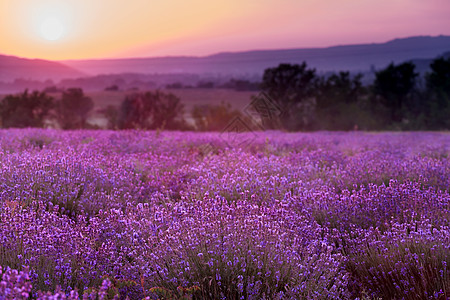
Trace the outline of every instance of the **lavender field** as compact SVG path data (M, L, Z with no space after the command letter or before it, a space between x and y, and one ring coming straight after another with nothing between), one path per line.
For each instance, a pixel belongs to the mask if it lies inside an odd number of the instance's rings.
M450 135L445 133L245 133L230 140L219 134L205 133L122 131L59 131L29 130L0 130L0 299L238 299L450 299Z

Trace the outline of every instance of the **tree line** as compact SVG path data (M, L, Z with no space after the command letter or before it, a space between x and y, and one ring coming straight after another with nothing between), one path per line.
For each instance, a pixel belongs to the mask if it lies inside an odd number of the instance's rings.
M391 64L385 68L376 72L374 82L368 86L362 85L362 74L353 75L348 72L341 72L326 76L319 76L314 68L308 68L307 64L281 64L276 67L266 69L259 87L261 94L254 97L253 101L268 101L278 112L277 117L268 119L265 111L257 111L260 115L259 129L279 129L291 131L332 130L450 130L450 58L438 58L431 63L429 72L422 78L416 72L414 63ZM194 106L191 112L191 123L185 119L185 107L177 96L157 90L128 95L119 106L109 106L99 111L107 119L107 129L147 129L222 131L232 119L239 118L245 122L251 122L245 112L234 109L228 104ZM79 88L70 88L62 92L60 99L55 99L44 92L35 91L5 96L0 102L0 123L2 128L55 127L66 129L94 128L87 121L94 107L94 101Z
M281 64L275 68L267 69L264 74L261 88L279 107L281 114L279 127L289 130L350 130L354 129L377 130L450 130L450 58L438 58L431 63L430 70L424 77L420 77L415 71L415 65L410 62L402 63L396 65L392 63L384 69L375 72L375 79L371 86L363 86L361 80L363 75L359 74L353 76L348 72L340 72L327 77L321 77L317 75L315 70L307 67L306 63L299 65Z
M70 88L63 92L60 100L56 101L55 99L44 92L36 91L30 92L26 89L23 93L5 96L0 103L0 123L3 128L17 128L38 127L40 128L53 126L57 123L61 129L80 129L88 127L87 120L89 114L94 106L94 102L84 94L82 89L76 88Z
M0 102L0 123L2 128L22 128L35 127L39 128L50 127L65 129L97 129L98 127L88 123L88 118L94 107L94 101L84 93L81 88L70 88L62 91L60 99L56 99L43 91L35 91L31 92L27 90L19 94L5 96ZM184 119L184 107L176 96L158 91L139 93L127 96L118 108L113 105L99 111L107 120L107 129L145 129L192 130Z

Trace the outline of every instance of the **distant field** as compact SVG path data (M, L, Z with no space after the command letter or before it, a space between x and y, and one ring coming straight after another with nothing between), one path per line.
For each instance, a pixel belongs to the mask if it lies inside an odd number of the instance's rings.
M256 92L246 91L237 91L226 89L175 89L173 90L163 90L166 92L171 93L180 98L185 107L185 117L189 122L192 108L197 105L203 105L207 104L214 105L218 105L222 102L228 103L235 109L243 109L251 100L251 96L257 94ZM135 93L130 91L100 91L96 92L88 92L87 95L91 97L95 103L95 112L110 105L119 106L126 96ZM92 115L91 122L103 127L104 124L103 116L96 112Z
M180 98L188 111L190 111L194 105L213 104L219 104L222 102L230 103L234 108L238 109L243 107L250 102L251 95L255 95L255 92L245 91L237 91L226 89L176 89L172 90L164 90L165 92L173 94ZM97 92L90 92L86 93L95 101L96 108L103 108L109 105L119 105L127 95L135 93L128 91L120 91L116 92L112 91L101 91Z

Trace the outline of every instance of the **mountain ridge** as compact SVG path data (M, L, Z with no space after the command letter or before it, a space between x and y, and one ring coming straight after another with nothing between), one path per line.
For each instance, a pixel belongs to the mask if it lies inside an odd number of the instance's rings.
M145 73L204 73L233 75L256 74L261 75L266 68L275 66L281 63L299 63L306 61L308 65L315 68L320 72L326 72L342 70L357 71L367 71L373 68L381 68L392 62L397 63L408 60L432 58L450 50L450 36L419 36L403 38L399 38L382 43L343 45L319 48L300 48L265 50L255 50L232 52L221 52L205 56L171 56L128 58L97 60L72 60L61 62L91 75L108 74L114 74L126 72Z

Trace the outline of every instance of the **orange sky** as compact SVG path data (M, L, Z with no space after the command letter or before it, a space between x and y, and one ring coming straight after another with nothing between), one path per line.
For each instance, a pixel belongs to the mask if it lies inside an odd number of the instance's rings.
M56 60L69 59L155 56L170 55L203 55L226 51L307 47L320 47L341 44L349 44L386 41L395 38L416 35L450 35L450 0L0 0L0 53L31 58L40 58Z

